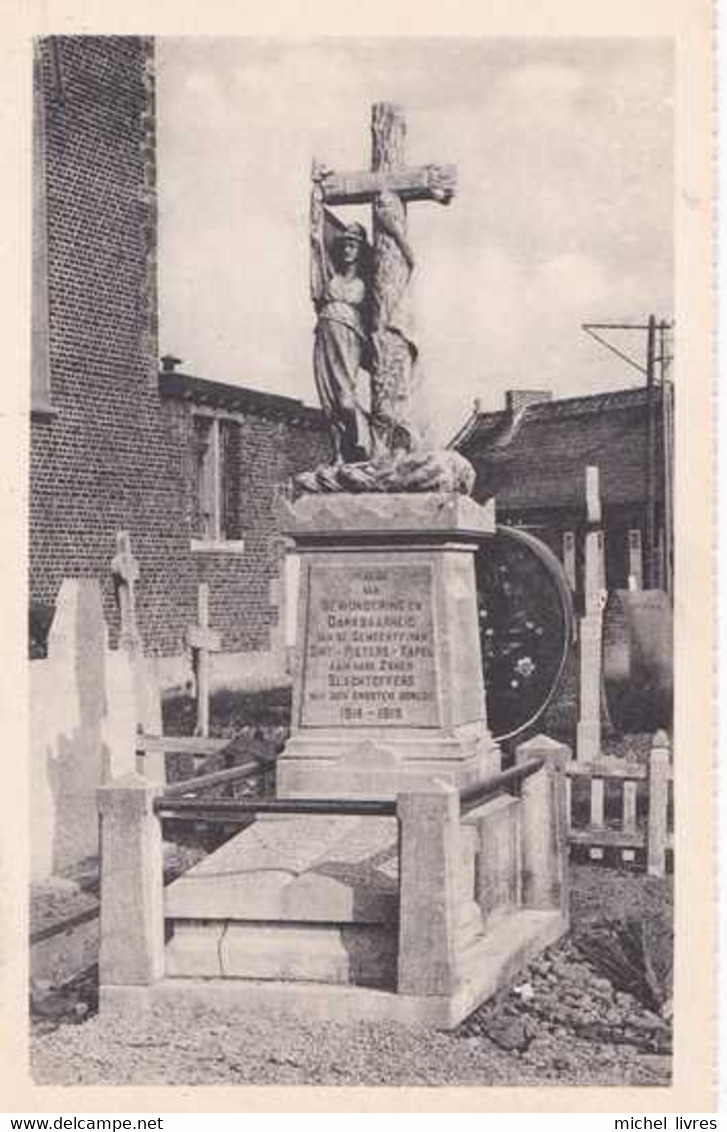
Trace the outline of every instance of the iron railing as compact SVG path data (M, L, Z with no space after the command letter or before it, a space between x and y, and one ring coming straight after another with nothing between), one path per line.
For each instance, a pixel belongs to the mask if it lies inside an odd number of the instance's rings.
M513 789L519 789L525 779L538 772L545 764L545 759L541 757L535 757L527 760L504 771L486 778L466 789L460 793L460 812L465 815L483 802L504 792L509 792Z
M286 814L396 817L396 800L324 798L268 798L206 799L188 796L225 784L250 777L259 772L259 764L246 763L230 769L201 776L168 786L153 804L154 811L161 819L196 820L229 824L245 824L255 814ZM501 793L519 789L525 779L542 769L545 763L544 758L532 758L505 771L484 779L460 792L460 810L463 816L488 799Z

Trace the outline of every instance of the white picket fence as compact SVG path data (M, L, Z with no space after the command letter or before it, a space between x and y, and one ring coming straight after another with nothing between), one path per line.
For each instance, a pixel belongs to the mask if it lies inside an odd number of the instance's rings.
M668 852L673 852L674 840L671 791L673 779L669 740L664 730L654 736L647 764L606 756L591 761L569 760L566 766L570 845L587 846L591 860L602 859L606 849L616 849L624 862L634 862L637 851L645 851L647 873L656 876L665 876ZM576 780L585 778L590 781L589 820L585 825L574 825L573 787ZM606 783L620 783L620 816L606 821ZM640 792L646 790L646 821L639 823L637 804Z

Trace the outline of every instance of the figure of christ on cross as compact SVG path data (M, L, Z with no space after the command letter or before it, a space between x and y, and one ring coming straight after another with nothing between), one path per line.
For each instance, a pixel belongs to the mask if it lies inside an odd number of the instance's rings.
M417 450L421 441L412 410L414 369L418 351L407 312L407 289L415 260L406 235L406 202L432 199L447 204L454 194L456 170L451 166L406 167L404 160L405 120L400 106L379 102L372 107L372 170L339 174L314 163L311 205L311 290L318 317L314 355L314 371L319 395L332 432L335 464L379 461ZM371 203L373 216L373 248L369 245L362 224L343 225L324 206L360 204ZM369 405L361 394L360 370L371 374Z

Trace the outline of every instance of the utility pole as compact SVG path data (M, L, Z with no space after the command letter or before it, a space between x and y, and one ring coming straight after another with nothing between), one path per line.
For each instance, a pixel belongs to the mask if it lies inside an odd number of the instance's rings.
M662 322L659 326L659 345L660 379L662 395L661 407L662 443L664 474L664 542L663 565L663 586L670 598L673 598L673 469L674 447L673 422L673 387L667 376L668 368L673 357L667 352L668 343L667 336L669 327Z
M646 549L644 577L644 584L647 589L656 588L658 583L656 565L656 457L655 370L656 318L653 314L648 319L647 336L646 382L647 400L646 473L646 492L647 496L645 534Z
M671 392L666 380L666 371L671 358L667 356L667 334L673 327L673 322L658 320L652 313L646 323L590 323L582 325L582 329L591 337L646 377L647 411L646 434L645 438L646 494L643 571L645 588L665 588L671 595L671 469L672 449L671 426ZM664 546L658 544L657 503L657 383L660 387L663 434L664 494ZM644 365L603 337L601 331L637 331L646 334L646 361Z

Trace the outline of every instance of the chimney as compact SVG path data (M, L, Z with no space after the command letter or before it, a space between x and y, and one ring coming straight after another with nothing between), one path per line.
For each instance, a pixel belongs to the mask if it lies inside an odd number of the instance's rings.
M552 391L546 390L535 390L517 389L515 390L507 390L505 394L505 406L508 413L513 416L517 415L520 411L528 405L552 400Z
M177 365L181 364L183 360L182 359L170 354L166 354L161 357L162 371L165 373L171 373L175 372Z

